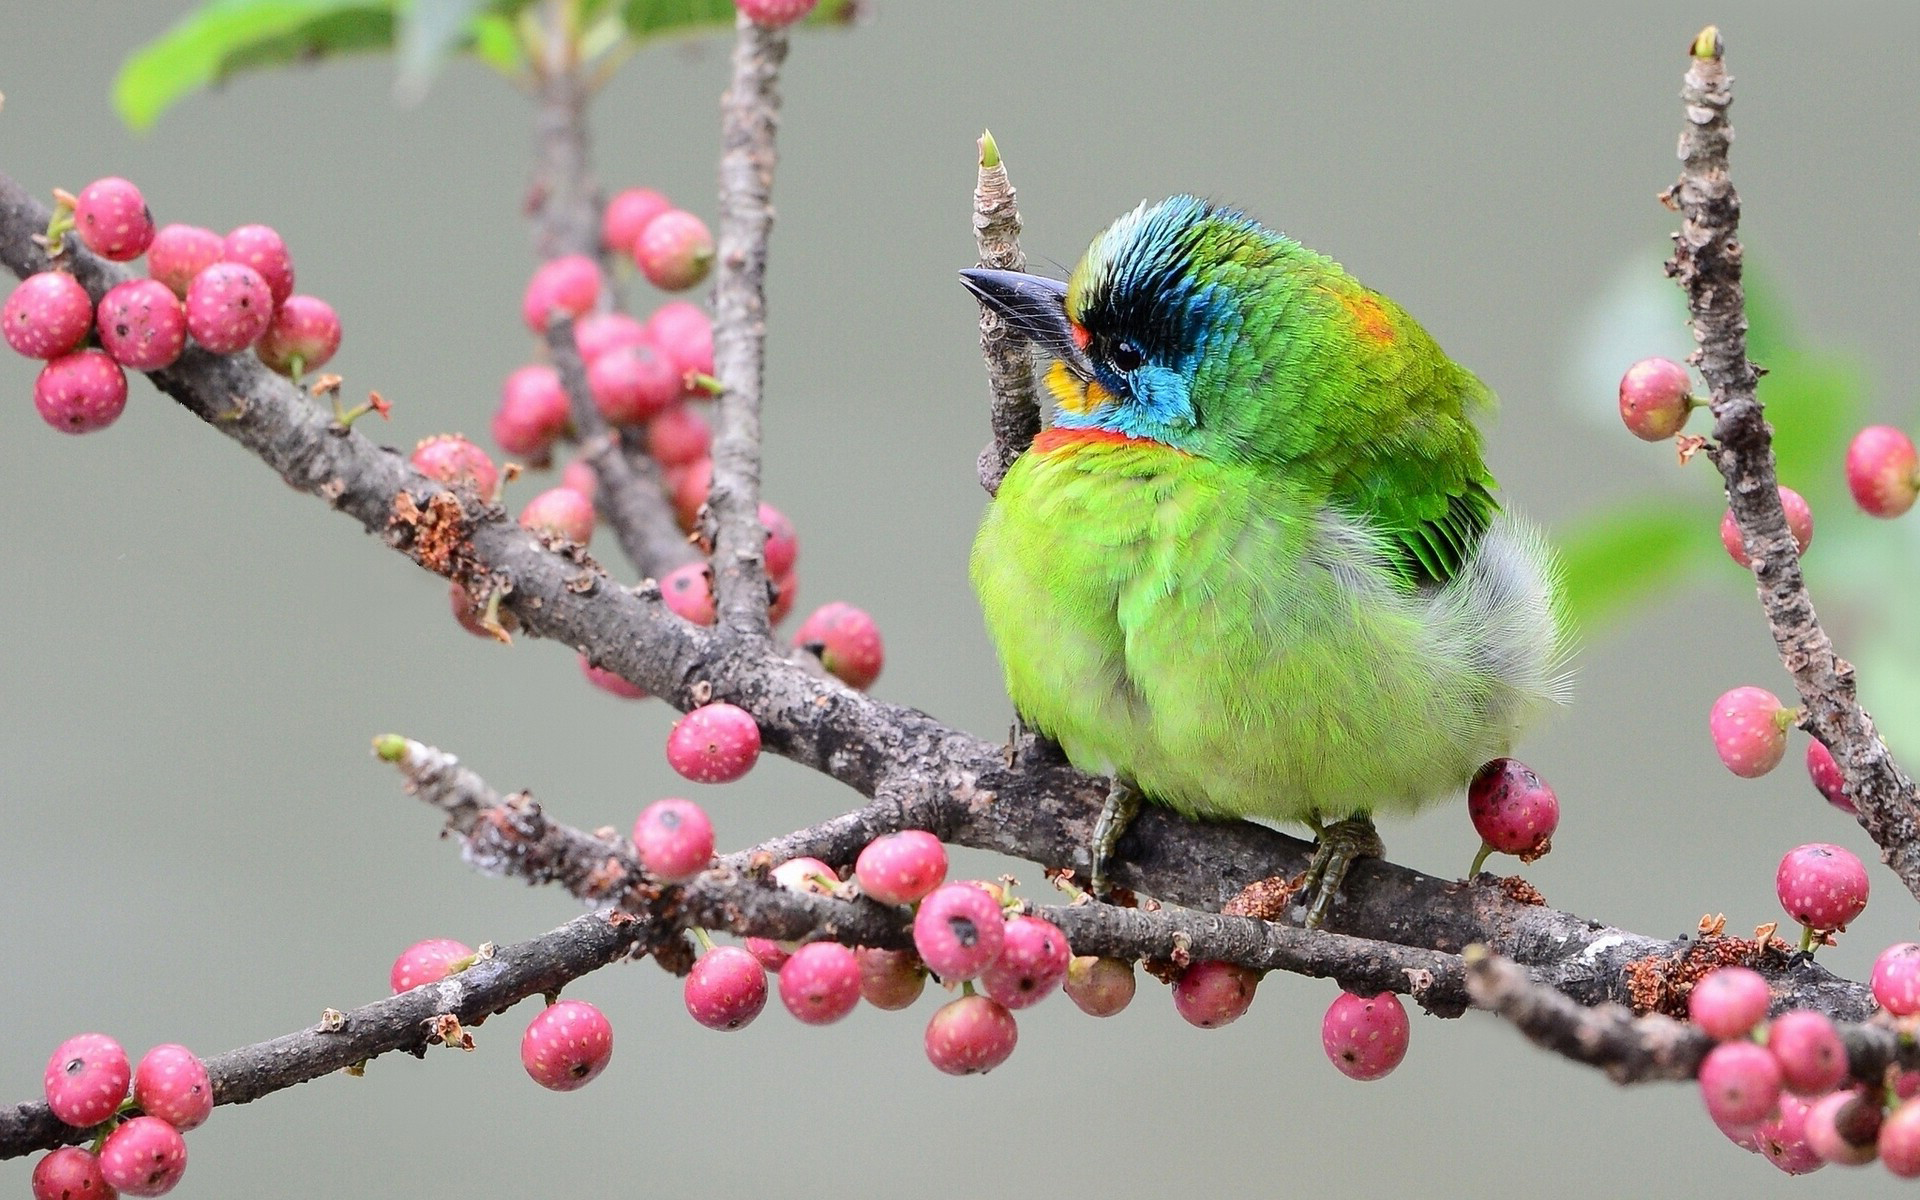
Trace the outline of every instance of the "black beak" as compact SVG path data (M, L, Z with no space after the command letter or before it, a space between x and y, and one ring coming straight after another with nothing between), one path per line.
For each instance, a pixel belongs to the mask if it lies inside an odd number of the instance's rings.
M978 268L959 271L963 284L985 308L999 315L1016 334L1062 362L1083 380L1091 376L1091 364L1075 339L1064 310L1066 283L1039 276L1011 271Z

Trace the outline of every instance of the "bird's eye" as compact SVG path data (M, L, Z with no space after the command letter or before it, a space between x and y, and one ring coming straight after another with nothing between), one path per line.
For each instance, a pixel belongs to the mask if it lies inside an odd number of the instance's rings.
M1115 344L1110 355L1110 361L1115 368L1123 373L1132 372L1144 364L1144 356L1138 347L1130 341L1121 341Z

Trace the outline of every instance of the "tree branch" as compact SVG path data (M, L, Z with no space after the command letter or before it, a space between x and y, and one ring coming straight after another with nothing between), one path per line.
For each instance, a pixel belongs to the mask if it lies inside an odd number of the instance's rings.
M1008 329L1000 315L983 306L979 314L980 338L991 394L990 424L994 440L980 454L977 465L981 484L990 496L995 495L1007 471L1041 429L1041 415L1034 391L1032 357L1027 343ZM1019 244L1021 222L1015 200L1016 194L991 132L984 132L979 142L979 167L973 203L973 219L980 267L1024 271L1027 259Z

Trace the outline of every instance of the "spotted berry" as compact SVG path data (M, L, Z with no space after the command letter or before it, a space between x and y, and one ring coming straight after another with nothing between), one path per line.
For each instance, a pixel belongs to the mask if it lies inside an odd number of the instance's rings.
M681 291L696 285L707 276L714 260L714 242L708 227L696 214L671 208L647 222L632 246L633 261L654 286L666 291Z
M1898 1178L1920 1178L1920 1099L1906 1099L1883 1120L1877 1141L1878 1155L1888 1171Z
M628 344L609 349L588 363L587 378L590 393L599 412L610 424L625 425L644 423L680 401L682 392L680 373L667 358L646 344Z
M554 487L535 494L523 508L518 521L521 526L545 537L569 541L583 546L589 543L596 522L596 514L592 501L571 488Z
M424 475L447 485L471 484L482 498L492 498L498 483L498 469L487 454L460 434L441 434L429 436L418 443L410 457L411 464Z
M1173 996L1176 1008L1182 1018L1199 1028L1218 1028L1234 1022L1249 1009L1260 979L1260 972L1234 964L1215 960L1203 960L1191 964L1180 972L1173 985Z
M456 939L437 938L423 940L410 946L397 957L390 970L390 987L397 994L428 983L437 982L472 962L475 956L473 949Z
M564 1092L580 1089L599 1075L610 1062L614 1039L610 1023L598 1007L581 1000L561 1000L545 1008L530 1023L521 1042L522 1064L531 1078L546 1089Z
M1333 1065L1344 1075L1360 1081L1377 1080L1392 1072L1404 1058L1410 1041L1410 1025L1404 1005L1396 995L1386 991L1373 996L1361 996L1343 991L1331 1004L1322 1020L1322 1048Z
M156 1198L170 1191L181 1181L187 1166L187 1152L181 1132L160 1117L147 1115L134 1118L120 1125L109 1134L100 1150L101 1172L108 1183L125 1195Z
M121 367L103 350L88 348L48 361L35 380L34 395L36 410L47 424L64 433L77 434L91 433L110 426L123 413L127 397L127 380Z
M1796 719L1796 711L1785 709L1774 694L1760 687L1744 686L1729 690L1718 698L1710 711L1709 728L1717 753L1729 770L1740 777L1755 778L1770 772L1784 756L1788 728Z
M852 948L833 942L813 942L799 947L779 969L778 978L781 1001L795 1018L807 1024L828 1024L840 1020L853 1010L860 998L860 969Z
M985 995L973 994L959 997L938 1009L929 1021L924 1034L924 1048L930 1062L942 1072L951 1075L983 1074L1004 1063L1016 1047L1018 1038L1017 1021L1005 1006Z
M1006 920L1001 952L980 976L982 991L1010 1009L1017 1010L1037 1004L1060 986L1066 976L1072 956L1066 936L1056 925L1032 915L1018 915Z
M944 884L921 900L913 925L914 944L922 960L944 982L952 983L977 977L999 956L1005 939L1004 922L998 901L977 885L965 882Z
M205 268L221 260L224 248L223 238L213 230L185 224L170 224L159 229L147 251L148 275L164 285L178 298L184 300L192 280Z
M924 990L927 974L924 966L913 951L858 947L855 951L861 974L860 990L862 998L876 1008L887 1011L901 1010L911 1006Z
M1803 1097L1817 1097L1834 1089L1846 1078L1848 1066L1847 1052L1831 1020L1821 1013L1809 1010L1795 1010L1780 1014L1768 1026L1767 1046L1781 1066L1783 1088Z
M115 1200L116 1192L106 1181L96 1156L88 1150L75 1146L63 1146L52 1151L37 1163L31 1177L33 1200Z
M1816 739L1811 739L1806 752L1806 765L1811 781L1831 805L1851 815L1858 811L1846 792L1846 780L1832 753L1825 744Z
M46 1100L55 1117L69 1125L84 1128L94 1126L110 1117L126 1096L131 1076L131 1065L122 1046L105 1034L92 1033L75 1036L60 1044L49 1059L43 1077Z
M647 424L647 448L650 455L664 467L684 467L707 459L711 446L711 430L705 419L684 404L676 404L652 418ZM704 502L706 490L704 484L700 490L700 502Z
M655 217L673 208L666 196L652 189L635 187L622 190L609 200L603 212L601 231L602 246L608 250L631 254L636 241L647 224Z
M1873 993L1880 1006L1893 1016L1908 1016L1920 1012L1920 943L1902 942L1890 946L1878 955L1872 968L1871 983Z
M591 312L579 319L575 326L575 341L583 362L589 366L599 357L619 347L648 344L644 326L638 320L621 311ZM676 376L676 394L679 382Z
M1776 891L1783 908L1793 920L1813 930L1832 931L1845 929L1863 910L1868 900L1869 880L1862 861L1846 849L1833 844L1815 843L1797 847L1783 856L1776 875Z
M1750 1041L1733 1040L1721 1043L1709 1052L1699 1068L1698 1085L1709 1113L1720 1125L1736 1127L1755 1125L1769 1117L1781 1097L1782 1079L1780 1066L1772 1054L1763 1047Z
M98 306L96 323L102 348L117 362L128 369L155 371L171 365L184 349L188 332L184 309L178 298L163 284L153 279L134 279L117 284L103 296Z
M1792 489L1781 486L1778 492L1790 532L1800 553L1804 554L1810 546L1814 530L1812 514L1804 498ZM1721 540L1730 557L1741 567L1751 567L1751 561L1744 544L1742 533L1730 509L1724 513L1720 529Z
M1832 1092L1813 1101L1807 1111L1804 1128L1806 1143L1813 1153L1825 1162L1846 1165L1864 1165L1875 1157L1877 1140L1883 1116L1880 1106L1854 1089L1849 1088Z
M691 373L709 375L713 373L712 322L707 313L696 305L686 301L673 301L661 306L649 318L646 325L649 340L684 374Z
M632 837L644 869L664 882L677 883L690 879L705 869L712 860L715 842L713 826L705 811L691 800L668 798L654 802L641 812L634 825Z
M749 772L757 760L761 745L760 731L752 716L737 706L722 701L697 708L681 717L671 729L667 745L667 762L686 779L704 783L725 783L735 781Z
M686 620L699 625L713 625L716 619L712 589L710 565L704 560L698 560L676 568L660 580L663 601L669 610Z
M89 183L79 194L74 212L75 228L81 239L94 253L116 262L130 261L145 252L155 236L155 225L139 188L124 178L106 177Z
M578 659L584 675L592 685L619 698L634 700L647 698L648 694L643 688L633 684L612 670L595 666L586 655L582 654Z
M1845 460L1845 472L1850 492L1861 509L1870 515L1885 518L1896 517L1908 511L1920 495L1920 457L1913 442L1904 432L1889 426L1878 425L1865 428L1851 441Z
M1136 991L1136 976L1132 962L1115 958L1091 956L1076 956L1070 963L1062 989L1081 1011L1091 1016L1106 1017L1116 1015L1129 1005Z
M936 836L924 830L904 830L877 838L862 849L855 863L855 877L865 894L885 904L912 904L928 894L944 880L949 865L944 846Z
M535 333L545 333L553 312L558 311L576 319L593 310L599 298L601 279L599 268L592 258L576 254L554 258L539 266L530 279L523 296L522 315L527 327Z
M306 371L315 370L329 362L339 348L343 332L337 313L326 301L307 295L292 295L281 304L256 348L256 353L270 370L297 378Z
M251 266L223 260L203 269L190 283L185 304L188 329L197 342L215 354L232 354L250 347L265 334L273 318L274 302L266 279Z
M1694 984L1688 998L1689 1015L1692 1021L1711 1037L1722 1041L1743 1038L1765 1018L1771 1001L1770 990L1764 977L1749 968L1738 966L1721 966L1707 973Z
M151 1049L143 1056L134 1072L132 1083L134 1104L145 1114L161 1118L183 1134L205 1123L214 1106L213 1087L203 1062L187 1048L177 1044L162 1044Z
M1660 441L1674 436L1683 428L1695 401L1691 394L1687 369L1673 360L1655 357L1636 362L1623 374L1619 386L1619 411L1628 429L1643 440Z
M295 275L290 254L281 235L271 227L261 224L248 224L237 227L228 233L223 240L221 257L224 261L243 264L258 272L267 284L275 307L282 305L293 295Z
M547 364L529 364L516 369L508 375L502 386L501 401L492 420L491 431L494 439L506 453L537 460L544 459L557 439L565 433L571 421L570 401L556 369Z
M1469 816L1485 847L1532 862L1549 852L1560 812L1557 796L1529 766L1511 758L1497 758L1482 766L1469 781L1467 796Z
M68 354L82 343L94 321L92 300L84 287L71 275L61 271L41 271L24 279L12 290L0 311L0 330L9 346L22 356L49 360Z
M717 946L700 957L685 980L682 996L688 1013L703 1027L724 1031L739 1030L752 1022L764 1008L768 995L766 972L750 952L736 946Z
M872 617L861 609L842 602L832 602L814 611L794 633L794 644L816 653L825 669L853 688L865 690L877 679L884 663L884 649L880 633Z

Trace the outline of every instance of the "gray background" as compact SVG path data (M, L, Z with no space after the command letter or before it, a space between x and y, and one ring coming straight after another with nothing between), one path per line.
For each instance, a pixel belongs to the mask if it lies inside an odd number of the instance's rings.
M1096 228L1142 198L1195 189L1244 204L1399 299L1506 399L1490 452L1510 497L1550 525L1674 479L1667 451L1633 442L1612 421L1611 377L1651 345L1626 344L1577 372L1595 299L1629 261L1657 281L1686 42L1704 20L1720 20L1731 45L1747 240L1812 336L1864 354L1878 416L1912 424L1916 10L1904 5L1671 4L1421 6L880 3L868 28L802 39L790 61L770 305L766 490L801 530L802 607L846 597L877 614L890 652L878 693L992 735L1008 712L963 571L982 501L972 466L985 431L973 307L952 276L970 257L972 138L990 125L1014 169L1035 260L1071 264ZM685 790L660 755L669 712L593 693L558 646L481 644L448 620L444 588L136 382L125 419L103 436L65 440L42 426L28 403L33 367L0 358L0 496L7 581L0 593L0 770L8 829L0 847L0 1099L35 1096L45 1054L65 1035L98 1027L139 1051L172 1039L212 1053L381 996L392 955L424 935L516 941L572 916L568 899L474 876L365 748L372 733L397 729L453 750L503 788L527 786L579 825L624 824L648 800ZM379 1060L364 1079L330 1078L215 1117L193 1137L185 1196L751 1194L1197 1193L1749 1196L1788 1185L1764 1162L1724 1144L1686 1087L1615 1088L1484 1017L1415 1022L1412 1054L1386 1082L1352 1085L1325 1064L1316 1033L1332 984L1276 975L1237 1025L1192 1031L1151 982L1122 1017L1097 1023L1058 1000L1023 1017L1020 1051L990 1077L951 1081L923 1063L919 1031L933 1004L806 1031L776 1011L737 1036L700 1031L680 1011L677 981L638 964L578 984L616 1023L615 1064L587 1091L553 1096L526 1081L515 1048L528 1008L488 1023L477 1054ZM532 350L516 310L530 258L521 219L529 111L497 77L459 64L416 109L390 105L391 65L374 60L239 80L130 137L105 102L115 65L187 5L155 2L0 6L0 167L38 191L120 173L139 181L160 221L275 224L293 247L301 286L334 302L348 330L337 370L396 401L393 443L452 428L483 433L500 378ZM1583 648L1577 705L1522 748L1563 797L1557 852L1528 872L1557 906L1667 936L1723 910L1737 930L1774 918L1773 864L1798 841L1835 839L1872 858L1865 835L1814 799L1796 765L1746 783L1719 768L1703 731L1708 702L1736 682L1786 687L1741 576L1729 567ZM653 184L710 217L723 50L649 50L606 92L595 126L605 181ZM730 847L825 817L853 799L831 783L774 760L734 787L698 791ZM1458 806L1385 830L1394 858L1439 873L1463 871L1475 842ZM1913 902L1876 866L1874 905L1829 961L1859 977L1880 945L1913 933ZM1883 1172L1825 1171L1811 1187L1860 1194L1891 1189ZM0 1166L0 1188L25 1195L28 1167ZM1712 487L1702 463L1679 486Z

